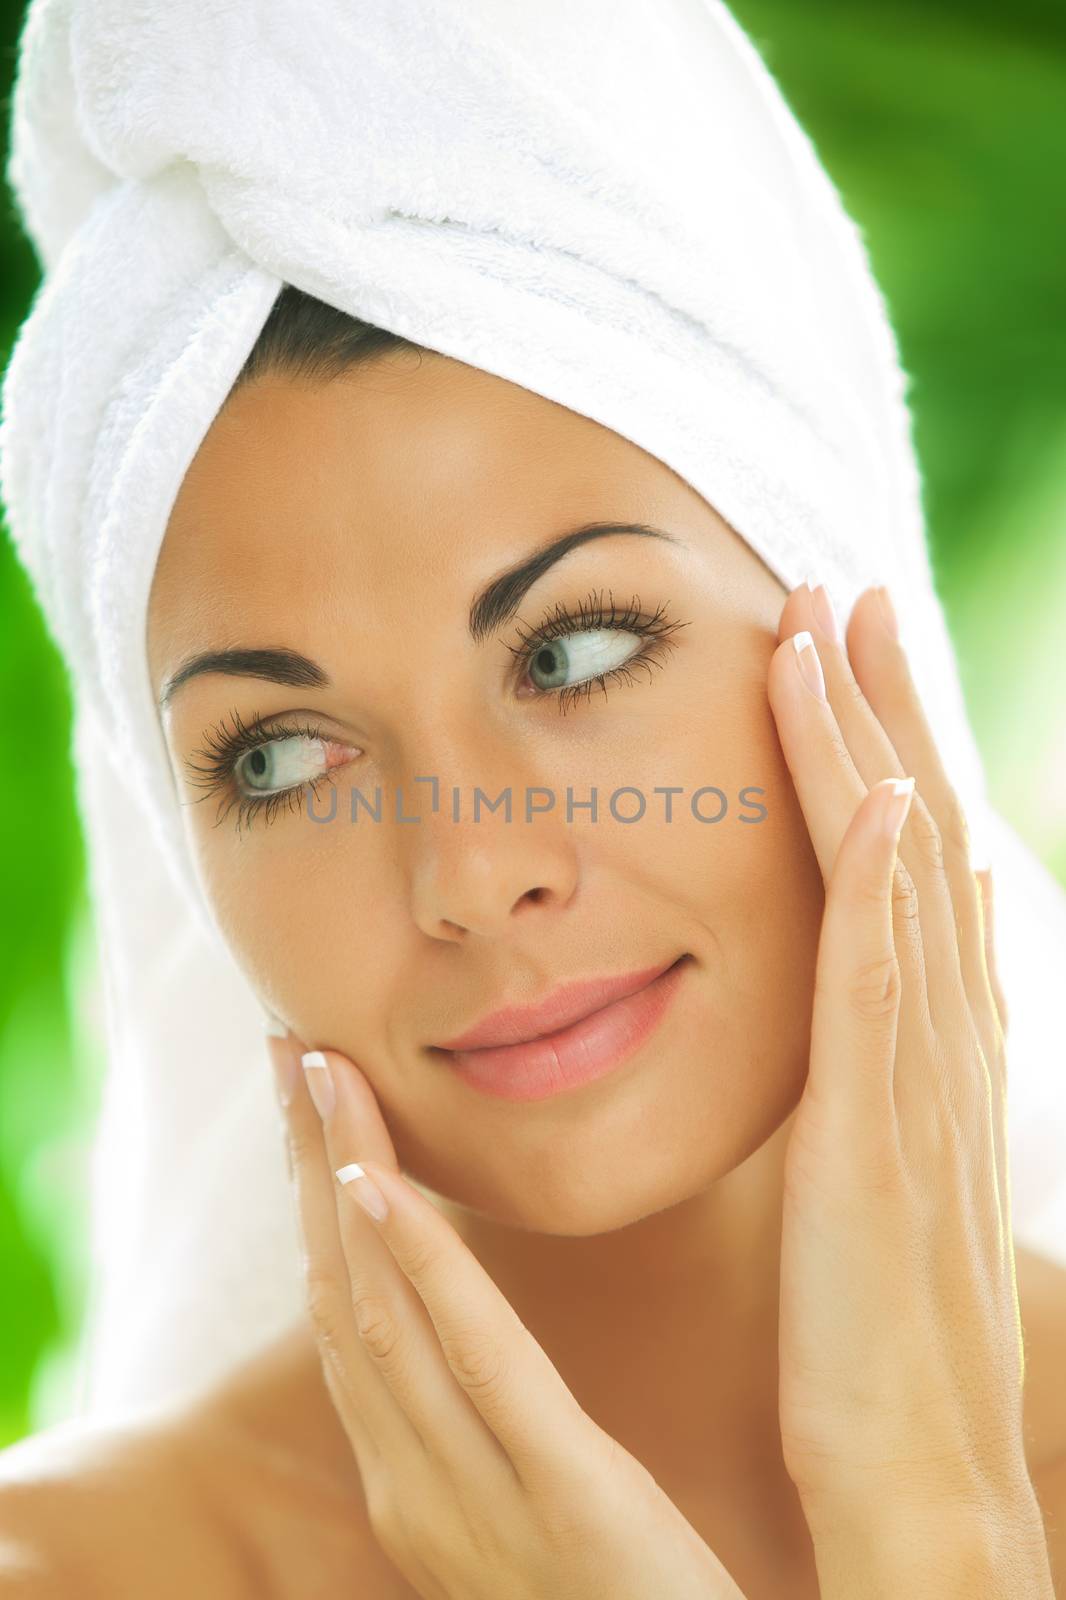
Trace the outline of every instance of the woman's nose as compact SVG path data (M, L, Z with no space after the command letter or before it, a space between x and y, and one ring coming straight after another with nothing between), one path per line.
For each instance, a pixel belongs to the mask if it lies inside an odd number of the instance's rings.
M436 814L424 807L420 825L411 829L412 842L410 846L412 915L420 928L431 936L453 940L465 933L503 934L515 916L548 915L569 903L577 884L577 864L573 831L552 811L536 811L528 822L523 795L520 805L516 794L509 821L503 808L490 813L484 810L477 817L464 811L459 821L452 820L452 807L443 801Z

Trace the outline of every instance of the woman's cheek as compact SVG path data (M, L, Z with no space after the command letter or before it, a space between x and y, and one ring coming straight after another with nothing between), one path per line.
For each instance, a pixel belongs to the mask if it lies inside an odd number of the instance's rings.
M282 814L266 825L259 817L244 825L239 835L232 814L216 827L210 825L189 829L190 845L200 880L221 936L257 994L267 1003L270 998L285 1015L294 1015L294 1003L307 979L327 954L336 922L334 895L328 887L329 877L290 836L307 820Z
M711 736L697 742L690 731L684 751L684 771L690 789L717 784L728 805L720 822L695 822L683 796L683 826L663 832L678 905L694 922L703 925L714 1003L727 1011L739 1037L750 1041L750 1066L761 1078L766 1104L800 1091L807 1058L818 938L825 898L821 872L764 694L735 683L725 701L732 711L728 726L719 718ZM723 803L709 792L700 803L701 814L714 817Z

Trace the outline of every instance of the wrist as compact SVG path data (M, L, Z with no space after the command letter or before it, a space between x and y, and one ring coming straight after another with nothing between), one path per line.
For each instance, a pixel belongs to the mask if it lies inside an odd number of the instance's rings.
M966 1503L951 1498L868 1495L861 1503L853 1496L804 1506L816 1559L821 1600L897 1600L903 1593L911 1600L970 1600L979 1593L983 1600L1056 1600L1047 1542L1039 1505L1029 1481L1010 1493Z

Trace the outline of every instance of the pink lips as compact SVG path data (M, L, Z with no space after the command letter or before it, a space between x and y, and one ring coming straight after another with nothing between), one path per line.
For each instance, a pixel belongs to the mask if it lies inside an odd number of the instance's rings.
M472 1028L450 1040L438 1042L438 1049L465 1050L527 1042L559 1030L614 1002L642 990L673 965L672 961L657 966L613 977L575 982L561 987L540 1002L526 1006L505 1007L488 1015Z
M515 1100L538 1100L601 1077L634 1054L656 1028L670 1004L692 959L687 954L668 965L623 977L568 986L535 1007L508 1008L493 1015L449 1045L435 1047L448 1052L447 1062L467 1084L489 1095ZM501 1039L505 1042L473 1045L471 1039ZM530 1028L553 1028L531 1036Z

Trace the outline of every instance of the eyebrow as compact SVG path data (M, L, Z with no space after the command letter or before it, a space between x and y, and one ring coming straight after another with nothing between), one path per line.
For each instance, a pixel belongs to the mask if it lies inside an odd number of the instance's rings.
M576 547L596 539L621 534L663 539L674 544L679 542L673 534L648 524L604 522L587 524L563 534L494 578L473 598L467 627L474 642L480 643L514 615L528 590L555 564ZM294 687L324 688L333 686L330 676L315 660L286 647L231 647L201 652L190 657L165 681L158 700L161 710L170 704L178 689L196 677L208 673L247 677Z

